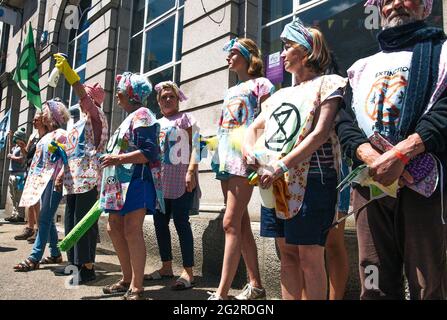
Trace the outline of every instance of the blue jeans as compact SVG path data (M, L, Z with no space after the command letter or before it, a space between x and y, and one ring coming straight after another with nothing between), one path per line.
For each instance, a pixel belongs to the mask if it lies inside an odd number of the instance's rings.
M50 254L53 257L57 257L62 254L57 246L58 242L58 236L56 226L54 222L54 216L57 210L59 204L62 198L62 193L53 191L53 181L50 181L44 191L41 197L41 208L38 225L38 233L29 259L35 262L40 262L43 256L47 242L49 242Z
M159 250L162 262L172 261L172 256L171 239L169 227L170 219L172 215L177 233L179 237L183 263L183 267L194 267L194 255L193 236L191 226L189 220L189 211L191 210L193 201L194 191L192 192L185 192L179 199L165 199L166 215L157 210L154 215L154 222Z

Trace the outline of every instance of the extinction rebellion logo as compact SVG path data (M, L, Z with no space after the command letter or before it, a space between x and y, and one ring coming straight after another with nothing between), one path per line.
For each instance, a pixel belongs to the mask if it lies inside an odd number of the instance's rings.
M298 109L295 105L288 103L282 103L280 107L273 111L270 117L269 124L266 134L266 140L265 145L267 149L274 151L279 152L283 149L285 145L294 140L299 131L301 119Z

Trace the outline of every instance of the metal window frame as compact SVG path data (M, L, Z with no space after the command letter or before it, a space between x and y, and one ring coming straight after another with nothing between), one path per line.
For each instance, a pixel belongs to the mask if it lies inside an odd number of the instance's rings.
M262 11L263 5L261 0L259 7L258 5L258 8L261 18L259 22L261 28L259 29L263 29L271 26L289 18L320 5L325 3L329 1L330 0L312 0L301 5L299 0L297 0L293 2L293 11L290 13L282 17L262 25Z
M71 65L74 66L76 65L76 53L78 45L79 39L86 33L90 31L91 25L88 25L90 26L78 35L75 36L72 40L68 42L68 46L70 46L70 44L74 42L73 59L73 61ZM84 70L86 70L87 64L87 60L86 62L75 69L73 70L78 73ZM72 105L71 103L74 90L72 86L70 86L69 102L68 104L70 108ZM88 45L87 48L88 50Z
M184 4L180 6L179 0L176 0L174 7L150 22L146 24L147 18L147 7L149 3L148 0L146 0L145 4L144 21L144 25L143 29L137 32L129 38L129 49L131 39L141 35L142 37L142 41L141 56L139 72L144 76L148 77L160 72L166 69L173 67L173 79L175 79L178 68L175 67L180 64L181 64L182 60L177 60L177 56L176 54L178 42L178 30L180 21L180 14L184 8ZM155 69L151 70L147 72L144 72L144 58L146 54L146 34L161 24L172 18L175 17L174 25L173 44L172 58L171 61ZM133 15L132 13L130 24L130 30L133 22ZM131 12L133 13L134 5L136 4L132 3Z

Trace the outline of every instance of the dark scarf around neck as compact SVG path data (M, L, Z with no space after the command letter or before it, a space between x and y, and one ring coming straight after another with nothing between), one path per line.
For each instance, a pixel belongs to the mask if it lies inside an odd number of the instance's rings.
M402 141L415 129L417 122L422 115L428 104L436 86L438 77L440 56L442 48L443 41L446 37L443 30L438 28L428 27L423 20L384 30L379 33L377 38L379 42L381 50L386 51L396 51L408 48L413 48L413 52L407 89L401 112L398 130L393 140L396 142Z

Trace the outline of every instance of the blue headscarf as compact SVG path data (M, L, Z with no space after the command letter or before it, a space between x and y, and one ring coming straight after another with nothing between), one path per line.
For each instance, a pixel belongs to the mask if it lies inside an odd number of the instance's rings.
M138 104L143 106L147 106L147 102L150 95L152 91L152 86L150 82L144 77L138 74L134 74L130 72L125 72L121 75L117 75L116 79L117 83L117 90L118 90L126 94L132 104Z
M303 24L299 18L296 19L285 26L283 31L280 36L283 41L289 40L294 42L305 47L309 52L313 52L313 38L311 33Z
M248 61L250 61L251 55L251 54L248 49L241 44L238 40L240 40L237 38L233 38L227 43L226 44L223 49L224 51L229 52L232 50L236 50L240 52L244 58Z

